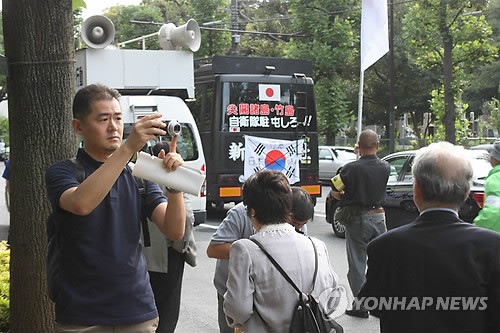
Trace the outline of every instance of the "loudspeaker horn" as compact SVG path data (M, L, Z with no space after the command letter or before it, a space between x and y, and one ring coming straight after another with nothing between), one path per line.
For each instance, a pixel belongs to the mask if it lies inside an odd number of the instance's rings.
M189 49L193 52L196 52L200 48L201 42L200 30L198 24L194 19L189 19L184 25L177 27L172 23L165 24L160 28L159 33L159 39L160 47L165 50L169 50L180 49L184 47Z
M80 35L85 44L86 44L91 48L99 49L104 48L111 44L113 42L115 35L115 28L113 24L110 19L104 16L100 15L94 15L85 20L82 24L80 30Z

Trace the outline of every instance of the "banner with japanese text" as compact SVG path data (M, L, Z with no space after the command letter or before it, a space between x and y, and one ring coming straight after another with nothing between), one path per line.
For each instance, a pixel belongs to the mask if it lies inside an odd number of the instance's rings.
M271 139L245 135L245 148L244 171L244 178L246 179L256 172L264 169L282 172L288 178L290 185L300 181L300 158L303 153L304 139L290 141L286 140Z

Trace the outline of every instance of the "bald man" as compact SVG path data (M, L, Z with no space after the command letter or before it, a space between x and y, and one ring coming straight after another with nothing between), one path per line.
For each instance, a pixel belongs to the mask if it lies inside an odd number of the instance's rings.
M386 187L390 171L389 164L376 156L379 146L378 134L371 130L365 130L360 134L357 146L360 158L356 161L347 164L341 169L340 176L344 185L343 192L330 192L338 200L341 210L350 212L342 217L342 221L346 228L346 249L349 269L347 275L353 296L357 297L365 278L367 255L366 249L369 242L386 231L385 213L382 207L385 197ZM369 312L363 307L353 301L353 308L346 311L346 314L362 318L368 318Z

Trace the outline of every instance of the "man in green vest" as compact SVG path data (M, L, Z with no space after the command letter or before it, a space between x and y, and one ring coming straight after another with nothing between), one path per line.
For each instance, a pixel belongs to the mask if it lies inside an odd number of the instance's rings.
M491 152L490 153L490 162L493 168L491 169L485 182L485 197L484 206L477 217L474 220L474 224L478 226L500 232L500 139L497 139L494 144Z

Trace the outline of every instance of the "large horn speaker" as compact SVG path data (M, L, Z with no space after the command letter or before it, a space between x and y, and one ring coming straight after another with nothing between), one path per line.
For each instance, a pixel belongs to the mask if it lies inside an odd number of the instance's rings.
M176 49L187 48L194 52L195 52L200 48L201 40L200 31L199 27L197 23L194 19L191 19L187 21L187 23L178 27L171 23L165 24L160 28L159 35L159 39L160 47L165 50L172 50Z
M110 19L104 16L100 15L94 15L85 20L81 26L80 33L81 37L85 44L92 48L98 49L107 47L109 45L113 42L115 34L115 29L113 24Z

